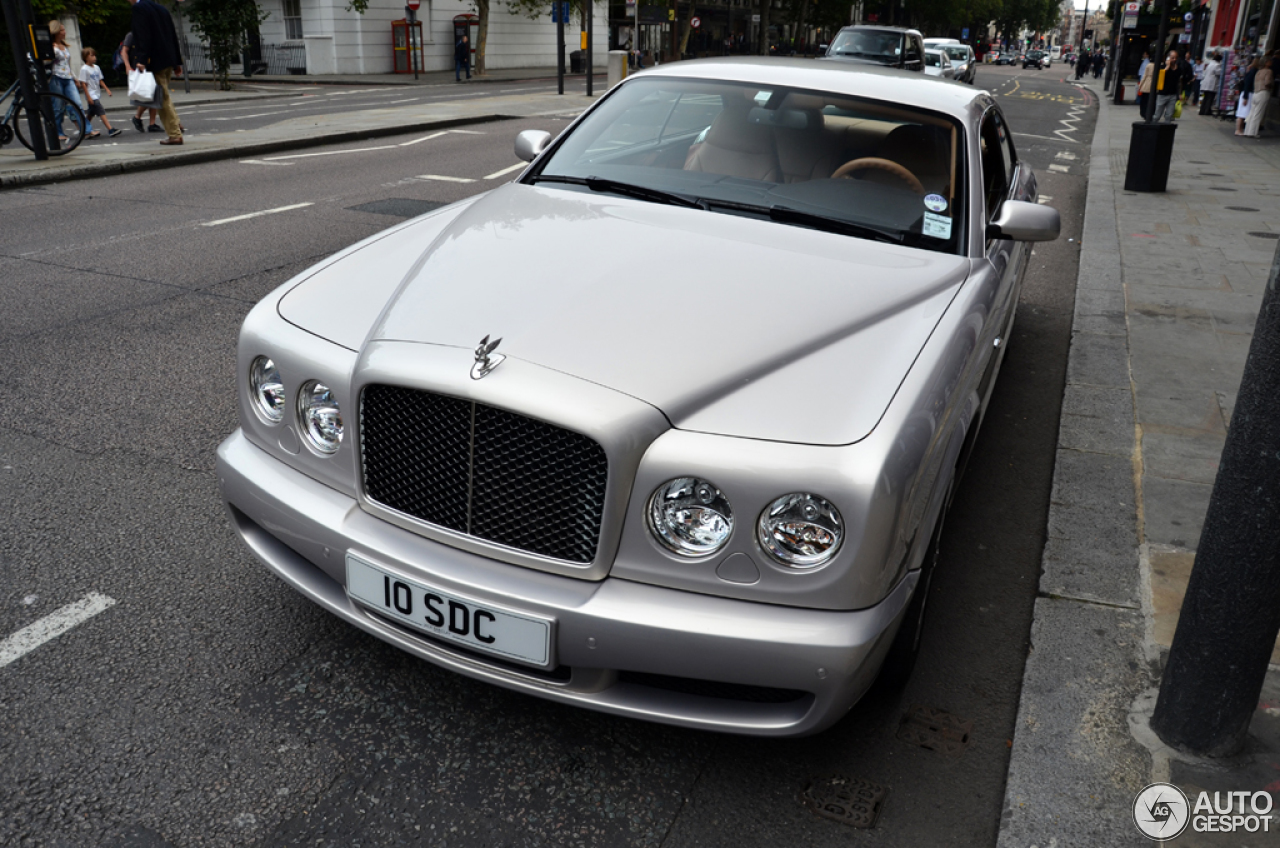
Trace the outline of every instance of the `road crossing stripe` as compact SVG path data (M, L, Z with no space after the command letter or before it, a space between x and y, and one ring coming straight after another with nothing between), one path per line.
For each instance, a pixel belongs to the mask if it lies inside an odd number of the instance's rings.
M441 175L419 175L415 179L423 180L442 181L462 183L471 183L476 181L470 178L464 178Z
M301 208L313 205L312 201L255 212L213 221L205 222L201 225L208 227L269 215Z
M430 135L399 144L400 147L411 146L426 141L441 137L449 133L447 131L441 131Z
M375 151L380 150L392 149L398 145L384 145L375 147L321 152L317 153L295 154L271 157L265 157L263 161L277 161L289 159L304 158L345 154L350 153Z
M59 636L118 603L112 598L92 591L79 601L67 605L23 628L0 643L0 668L8 665L47 642Z

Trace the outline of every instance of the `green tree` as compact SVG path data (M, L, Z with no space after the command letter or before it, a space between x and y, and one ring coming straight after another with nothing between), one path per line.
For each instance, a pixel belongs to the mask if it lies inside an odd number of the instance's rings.
M207 43L216 78L220 89L230 91L229 73L231 64L238 60L248 45L248 33L257 29L259 25L268 15L259 8L255 0L191 0L188 12L192 28Z
M66 13L73 12L81 24L101 24L121 8L121 0L78 0L71 2L64 0L32 0L32 7L37 20L53 20Z

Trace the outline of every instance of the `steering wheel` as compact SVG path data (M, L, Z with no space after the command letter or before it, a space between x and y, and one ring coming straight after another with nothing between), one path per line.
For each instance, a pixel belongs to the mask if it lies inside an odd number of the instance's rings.
M832 175L832 179L843 178L849 178L853 172L863 170L878 170L883 171L904 181L916 193L921 196L925 195L925 190L921 182L912 172L902 165L889 159L874 157L862 157L850 161L839 167Z

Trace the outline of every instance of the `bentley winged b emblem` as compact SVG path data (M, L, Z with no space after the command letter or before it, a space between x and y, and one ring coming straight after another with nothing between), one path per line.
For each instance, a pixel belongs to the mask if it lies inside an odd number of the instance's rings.
M490 341L490 336L486 335L475 350L475 362L470 373L471 378L475 380L482 379L498 367L507 358L502 354L497 354L493 351L498 347L502 340L501 338Z

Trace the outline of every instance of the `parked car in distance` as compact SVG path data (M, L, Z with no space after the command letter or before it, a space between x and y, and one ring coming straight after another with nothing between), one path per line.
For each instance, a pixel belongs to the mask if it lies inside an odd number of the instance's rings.
M789 58L738 57L666 64L625 79L557 135L526 129L515 138L515 157L532 163L513 181L372 235L292 278L250 309L239 334L235 366L239 427L218 447L215 476L232 526L252 553L288 585L343 621L415 657L478 680L564 704L692 728L764 736L813 734L837 722L878 678L903 683L919 647L930 586L949 505L972 449L1009 342L1031 243L1058 237L1059 213L1038 202L1036 174L1019 157L998 101L986 92L868 65ZM667 274L619 274L617 259L658 244ZM297 627L296 615L260 627Z
M954 79L971 84L975 84L977 61L972 48L962 43L955 42L937 45L949 58L954 70Z
M926 75L952 80L954 79L954 69L946 52L939 48L925 47L925 71Z
M1022 58L1022 67L1025 69L1033 66L1037 69L1041 69L1047 66L1046 56L1043 51L1037 50L1033 50L1025 53Z
M1011 52L1003 51L998 53L995 60L995 64L1000 65L1010 65L1014 63L1015 59L1015 55Z
M856 25L843 28L836 35L827 50L825 58L856 63L871 64L923 72L925 67L923 37L918 30L880 26Z

